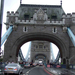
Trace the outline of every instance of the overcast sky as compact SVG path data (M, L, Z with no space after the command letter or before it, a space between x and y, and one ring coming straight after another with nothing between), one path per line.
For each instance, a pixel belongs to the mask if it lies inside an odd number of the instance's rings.
M2 37L3 35L6 31L6 26L4 24L6 21L6 17L7 11L16 11L18 8L20 4L20 0L4 0L4 8L3 19L2 32ZM22 0L22 4L36 4L49 5L60 5L60 2L61 0ZM62 7L65 12L66 13L70 13L75 12L75 0L62 0L62 6ZM3 45L2 48L3 50ZM26 54L25 53L25 55L26 55Z

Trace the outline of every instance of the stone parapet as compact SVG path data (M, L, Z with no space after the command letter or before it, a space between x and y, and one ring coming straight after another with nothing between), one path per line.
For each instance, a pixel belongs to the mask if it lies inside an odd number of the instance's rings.
M75 13L70 14L72 13L70 13L66 13L68 14L63 14L62 17L64 21L65 19L65 24L68 24L70 22L71 23L75 23Z
M46 16L43 16L47 19L45 20L40 19L42 20L40 20L36 19L38 20L33 19L36 17L34 15L33 18L29 20L20 20L19 17L19 13L18 12L14 13L12 10L11 14L8 10L7 15L7 22L5 22L9 24L11 23L15 24L13 23L26 24L47 24L51 25L49 24L53 25L51 24L56 25L54 24L59 25L63 25L64 23L65 25L64 20L59 21L55 20L57 21L52 20L48 20L47 18L47 14Z
M15 12L14 14L14 11L10 11L12 12L8 11L7 14L7 16L19 16L19 12Z

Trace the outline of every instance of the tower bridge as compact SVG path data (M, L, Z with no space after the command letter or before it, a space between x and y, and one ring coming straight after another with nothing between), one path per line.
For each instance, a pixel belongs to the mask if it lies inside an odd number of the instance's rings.
M32 41L31 48L31 57L30 57L32 62L35 62L35 60L43 59L45 63L49 63L50 61L50 42L46 41L43 41L39 40L41 41L35 40L37 41Z
M13 60L13 61L17 62L18 53L21 46L25 43L29 41L32 41L39 40L51 42L57 45L59 49L60 55L62 61L60 61L64 63L62 64L75 64L74 58L75 60L75 54L74 56L75 51L74 42L73 44L71 40L72 39L73 41L74 39L72 35L67 35L70 34L69 29L68 31L68 26L72 32L71 34L73 33L74 36L75 32L75 13L69 14L65 14L65 13L61 5L35 5L25 4L21 4L18 9L15 13L13 12L7 12L7 20L5 24L7 29L11 26L9 25L13 25L13 30L7 39L6 43L5 41L4 49L5 53L4 51L4 57L3 61L9 61ZM44 55L48 58L47 55L49 55L48 53ZM70 38L71 36L71 39ZM43 55L43 52L42 53ZM39 53L38 54L39 56ZM33 58L32 59L33 61Z

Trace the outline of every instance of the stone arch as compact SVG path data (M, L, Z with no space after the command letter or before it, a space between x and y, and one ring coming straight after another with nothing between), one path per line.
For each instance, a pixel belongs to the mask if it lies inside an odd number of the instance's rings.
M45 54L36 54L34 58L38 57L39 56L47 57L46 56Z
M14 43L13 47L12 45L12 50L10 51L13 52L13 49L14 51L13 55L14 54L15 55L11 57L15 60L14 61L18 60L16 58L18 55L19 50L21 46L25 43L29 41L38 40L43 40L52 42L58 46L60 51L61 57L61 58L66 57L67 49L66 45L65 44L62 40L60 40L62 39L57 36L53 34L46 33L41 32L37 32L33 33L29 33L22 36L18 38L17 39ZM4 62L6 60L4 55ZM7 54L7 56L9 60L9 56ZM9 53L11 54L13 53L11 53ZM10 57L10 59L11 59L11 58Z
M46 62L46 59L48 59L46 55L44 54L39 54L41 53L37 54L36 53L35 57L32 58L35 60L36 60L36 57L42 56L44 61ZM39 59L38 57L37 59Z

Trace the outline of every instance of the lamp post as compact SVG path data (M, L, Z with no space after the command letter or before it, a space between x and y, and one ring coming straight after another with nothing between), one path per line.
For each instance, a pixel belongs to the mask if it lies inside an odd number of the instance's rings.
M3 10L4 4L4 0L0 0L0 53L1 51L1 38L2 26L3 14Z

